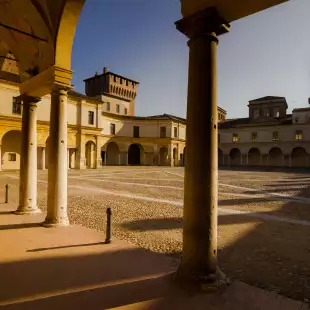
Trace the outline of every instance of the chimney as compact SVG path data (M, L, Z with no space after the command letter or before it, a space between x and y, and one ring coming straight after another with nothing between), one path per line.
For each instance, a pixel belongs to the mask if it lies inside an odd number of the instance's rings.
M103 73L107 73L109 71L107 67L104 67L103 69Z

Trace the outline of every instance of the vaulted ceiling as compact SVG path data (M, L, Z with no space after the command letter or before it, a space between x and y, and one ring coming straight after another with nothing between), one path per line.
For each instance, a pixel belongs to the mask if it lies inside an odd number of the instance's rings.
M60 56L60 44L64 49L63 54L68 53L68 47L71 56L72 43L75 29L79 15L85 0L0 0L0 56L6 56L9 50L14 55L18 62L19 67L22 80L38 74L53 65L57 64L57 52ZM62 62L62 66L68 60Z

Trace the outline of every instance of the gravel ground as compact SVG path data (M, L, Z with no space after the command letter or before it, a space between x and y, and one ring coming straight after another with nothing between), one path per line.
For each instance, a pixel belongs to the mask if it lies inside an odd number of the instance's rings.
M149 250L179 257L182 249L182 220L183 178L184 172L183 168L135 167L106 167L101 170L69 171L69 215L71 223L77 223L104 232L105 228L105 209L111 206L113 214L113 236L145 248ZM219 222L219 236L218 241L220 266L229 277L243 281L253 285L278 292L289 297L305 301L310 298L310 227L277 221L267 221L257 217L251 217L240 214L225 214L220 211ZM237 187L219 186L219 208L249 212L257 215L266 214L281 217L310 221L310 190L310 179L306 174L276 172L234 171L219 171L219 182ZM0 194L3 198L4 184L10 183L10 201L18 203L18 172L0 172ZM38 194L38 204L41 209L46 210L47 172L39 172ZM268 193L259 193L247 189L264 190ZM282 195L291 196L291 201ZM304 201L297 200L304 196ZM136 197L127 197L132 194Z

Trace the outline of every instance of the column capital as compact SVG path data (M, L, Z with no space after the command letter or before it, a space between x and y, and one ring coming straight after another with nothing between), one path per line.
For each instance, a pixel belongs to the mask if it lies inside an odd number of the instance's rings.
M229 32L230 28L230 24L223 18L220 15L217 9L213 7L211 7L184 18L176 22L175 23L177 30L178 30L189 38L192 39L199 37L206 34L213 34L213 37Z
M21 95L17 97L22 101L23 104L28 104L34 106L38 106L36 105L40 100L41 102L41 98L39 97L30 96L25 94L21 94Z
M58 93L62 94L67 95L67 92L72 89L72 86L70 85L66 85L54 84L52 88L52 93L51 91L52 96L54 94L60 94Z

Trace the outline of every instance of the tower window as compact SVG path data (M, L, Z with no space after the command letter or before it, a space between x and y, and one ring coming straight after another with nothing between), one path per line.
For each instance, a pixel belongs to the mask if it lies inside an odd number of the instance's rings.
M18 97L13 97L12 113L15 114L21 115L22 108L21 101Z
M106 110L109 111L110 111L110 102L107 102L106 105Z
M92 111L88 111L88 124L93 125L94 123L94 112Z
M302 140L303 136L302 130L296 130L295 135L295 139L298 140Z
M116 106L116 112L119 113L120 113L120 105L118 103Z
M257 140L257 132L252 132L252 142L256 142Z
M160 138L166 138L166 127L160 127Z
M138 138L140 137L139 128L139 126L133 126L133 137Z
M115 135L115 124L111 123L110 126L110 134Z
M232 137L232 141L234 142L238 142L239 140L238 134L237 133L233 133Z
M278 141L279 137L279 135L278 131L274 131L273 133L272 140L274 141Z
M124 110L124 114L127 115L128 113L128 109L126 107Z
M254 118L258 118L260 115L260 113L259 108L255 108L253 112L253 114Z

